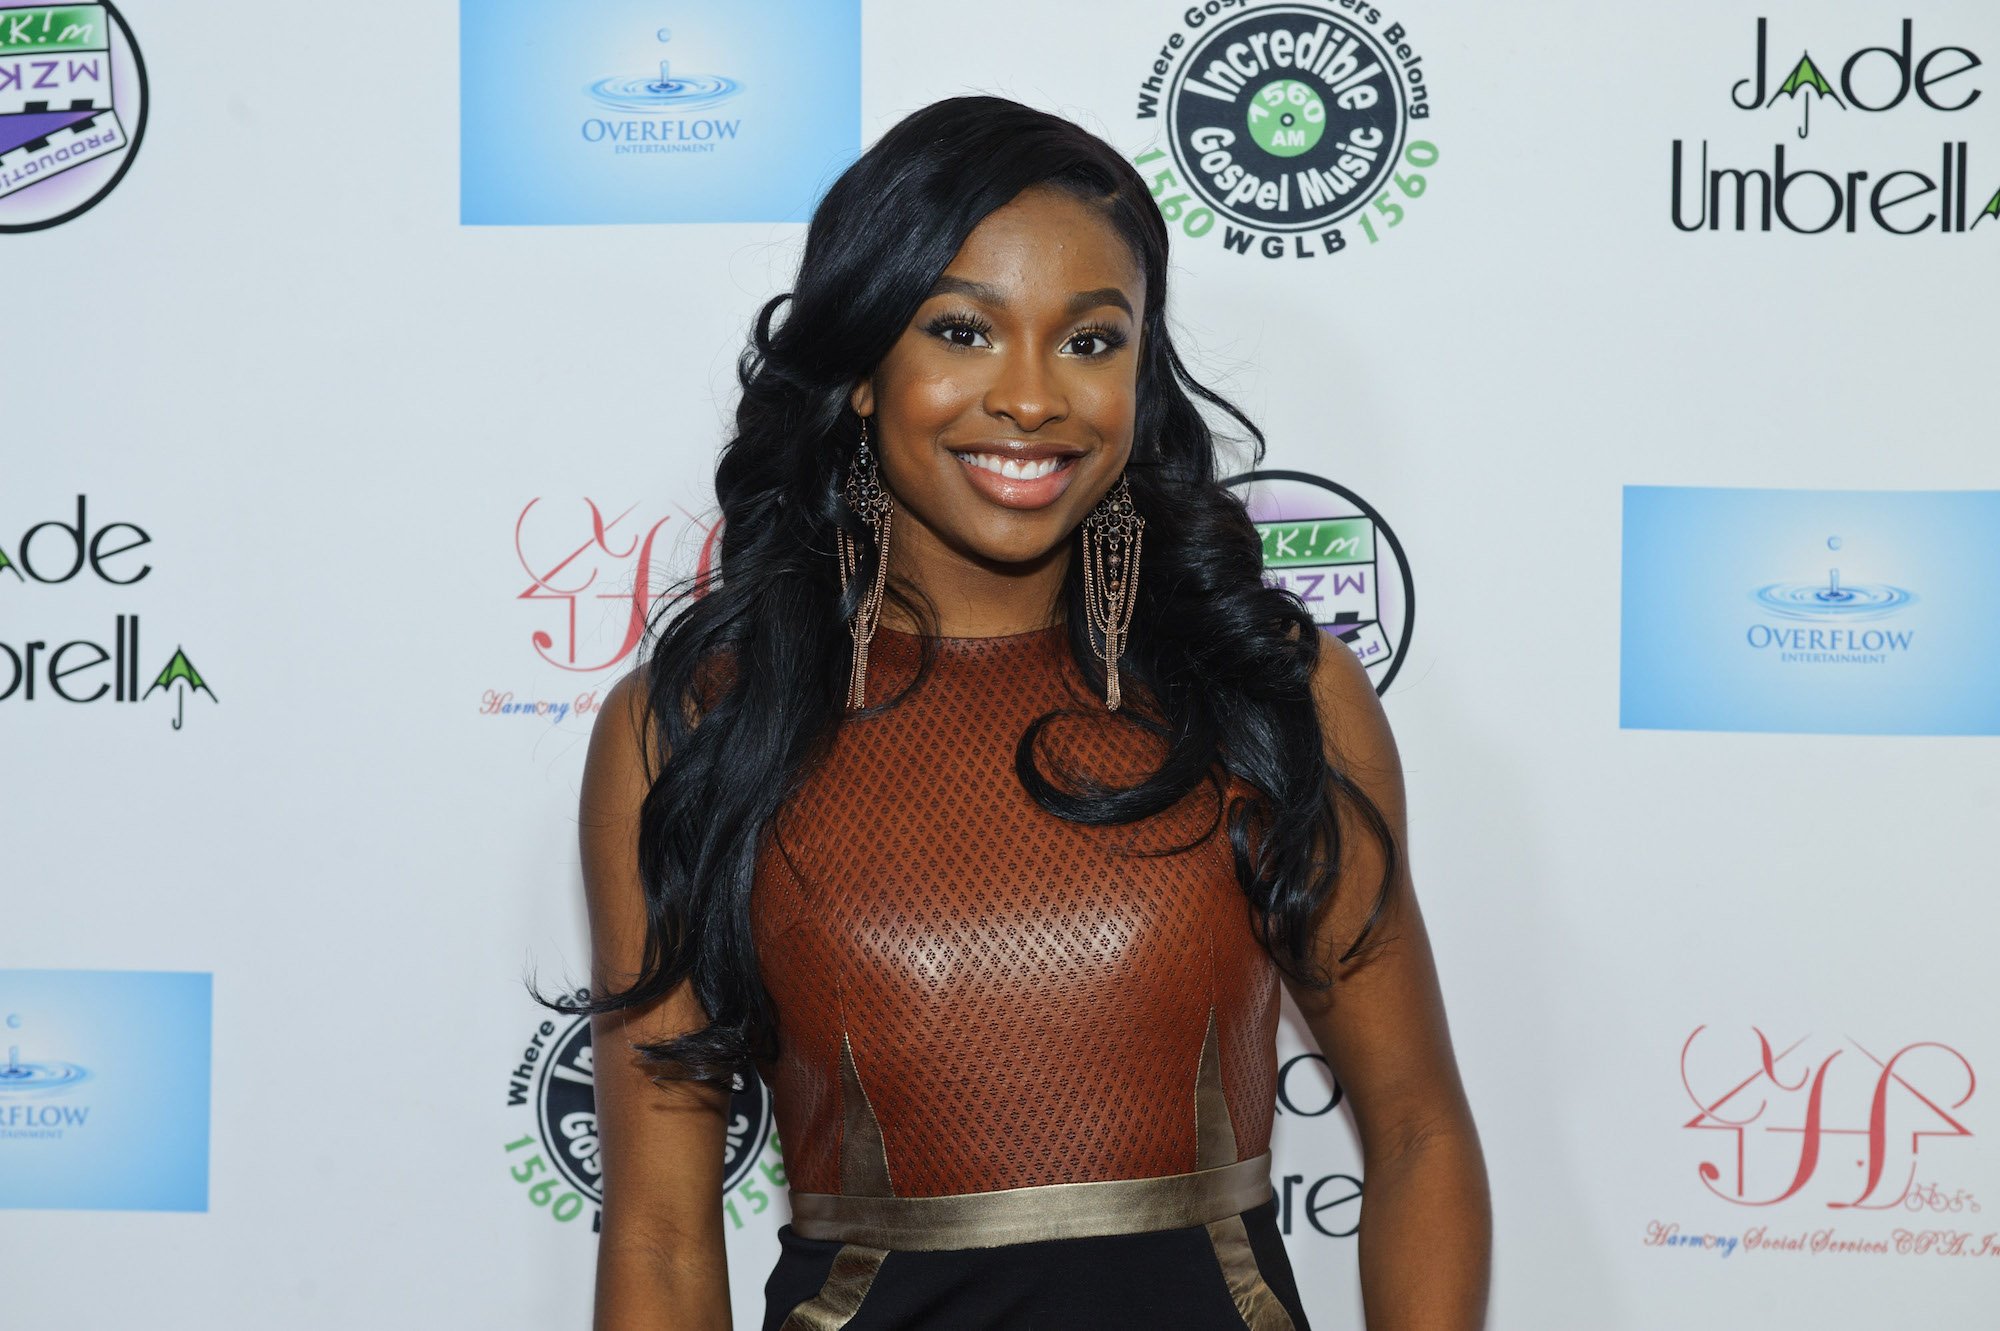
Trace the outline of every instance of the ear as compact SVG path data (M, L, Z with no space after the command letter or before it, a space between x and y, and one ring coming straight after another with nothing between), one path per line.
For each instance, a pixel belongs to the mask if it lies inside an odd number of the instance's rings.
M856 385L850 395L850 405L857 414L864 417L872 415L874 411L872 378L863 378Z

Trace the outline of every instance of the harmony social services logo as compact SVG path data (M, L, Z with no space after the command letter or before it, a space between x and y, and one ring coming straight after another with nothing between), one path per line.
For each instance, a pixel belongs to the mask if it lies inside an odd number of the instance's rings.
M1965 1181L1977 1078L1965 1054L1941 1041L1919 1040L1877 1051L1854 1037L1830 1040L1806 1036L1776 1042L1757 1026L1731 1034L1696 1026L1681 1046L1679 1074L1682 1090L1695 1112L1680 1123L1691 1144L1689 1176L1705 1199L1741 1209L1742 1221L1695 1226L1656 1217L1644 1229L1644 1246L1732 1254L2000 1256L2000 1236L1979 1221L1981 1201Z
M1185 9L1181 25L1161 41L1137 92L1137 119L1164 123L1164 142L1132 159L1149 182L1163 215L1191 238L1211 236L1220 224L1222 247L1237 254L1310 259L1347 250L1349 218L1372 247L1404 222L1408 205L1425 194L1438 153L1434 140L1411 135L1412 126L1431 116L1430 84L1404 23L1388 22L1374 5L1284 3L1245 7L1240 0L1208 0Z
M1812 31L1782 30L1774 37L1770 19L1758 17L1747 73L1728 85L1728 102L1776 140L1760 165L1737 166L1704 136L1696 149L1677 136L1671 148L1671 221L1682 232L1734 230L1807 234L1868 232L1896 236L1967 233L1991 221L2000 233L2000 173L1985 164L1975 168L1967 139L1943 140L1933 154L1856 165L1828 143L1866 119L1924 128L1969 110L1985 94L1976 71L1984 62L1972 48L1951 43L1929 46L1917 39L1914 19L1903 18L1891 41L1842 53L1827 48ZM1719 70L1711 85L1719 92L1728 77ZM1815 43L1832 58L1821 60L1812 51Z
M596 712L602 690L616 679L608 673L632 662L672 577L669 567L691 555L697 579L712 570L721 526L682 511L686 521L674 527L673 514L650 519L635 516L642 505L635 502L611 513L587 496L578 504L547 504L538 496L519 510L513 528L514 556L526 580L512 597L537 607L525 640L540 667L560 673L520 689L484 688L478 705L479 715L533 719L555 724Z
M33 231L67 222L95 206L117 186L131 166L144 134L148 111L148 80L139 48L126 21L112 3L23 5L14 0L0 0L0 233Z
M541 1020L508 1075L507 1106L532 1113L532 1126L504 1145L510 1175L531 1205L545 1209L556 1222L571 1223L589 1210L593 1232L601 1228L603 1162L600 1156L594 1094L595 1071L590 1019L578 1016L559 1026L554 1020ZM724 1139L723 1206L735 1230L769 1209L774 1192L786 1186L769 1090L760 1078L738 1076L729 1105Z
M1414 626L1414 581L1401 543L1381 515L1356 493L1328 479L1301 471L1252 471L1228 479L1225 484L1239 489L1262 540L1266 583L1297 593L1314 620L1344 643L1368 669L1378 693L1386 690L1400 669Z

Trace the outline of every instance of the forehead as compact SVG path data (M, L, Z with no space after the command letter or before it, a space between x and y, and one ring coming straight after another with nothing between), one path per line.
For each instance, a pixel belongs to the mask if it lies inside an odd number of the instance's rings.
M944 271L953 276L998 287L1009 299L1063 301L1074 291L1113 286L1128 292L1135 310L1143 308L1145 282L1138 261L1103 207L1052 187L1030 188L981 220Z

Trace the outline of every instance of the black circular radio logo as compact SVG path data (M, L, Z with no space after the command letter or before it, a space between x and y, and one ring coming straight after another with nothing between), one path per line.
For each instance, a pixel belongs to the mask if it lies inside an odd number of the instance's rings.
M1324 9L1292 3L1256 9L1213 27L1181 60L1167 99L1168 137L1189 186L1220 214L1252 227L1281 232L1324 227L1358 210L1377 194L1402 152L1406 120L1405 94L1388 54L1364 28Z
M590 1021L579 1017L559 1036L552 1055L542 1065L535 1101L540 1139L550 1158L571 1185L601 1206L602 1193ZM730 1103L725 1139L723 1195L730 1193L752 1169L772 1130L772 1106L769 1091L760 1078L738 1074Z

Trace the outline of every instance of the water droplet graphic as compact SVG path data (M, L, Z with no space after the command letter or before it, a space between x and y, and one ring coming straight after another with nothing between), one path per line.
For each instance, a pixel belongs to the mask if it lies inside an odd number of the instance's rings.
M43 1092L70 1086L88 1078L87 1070L77 1065L62 1062L38 1063L20 1061L18 1046L10 1046L6 1063L0 1066L0 1093L15 1092Z
M659 76L606 77L589 86L588 93L602 104L620 110L660 113L697 109L723 101L739 92L742 85L736 80L720 75L670 73L669 61L661 60Z
M1882 618L1896 613L1917 599L1912 592L1885 584L1842 584L1838 568L1832 568L1824 584L1794 583L1773 583L1757 589L1754 596L1767 611L1787 618L1824 620L1829 619L1860 621Z
M1841 538L1837 535L1833 535L1828 537L1827 545L1830 550L1839 550L1842 545Z

